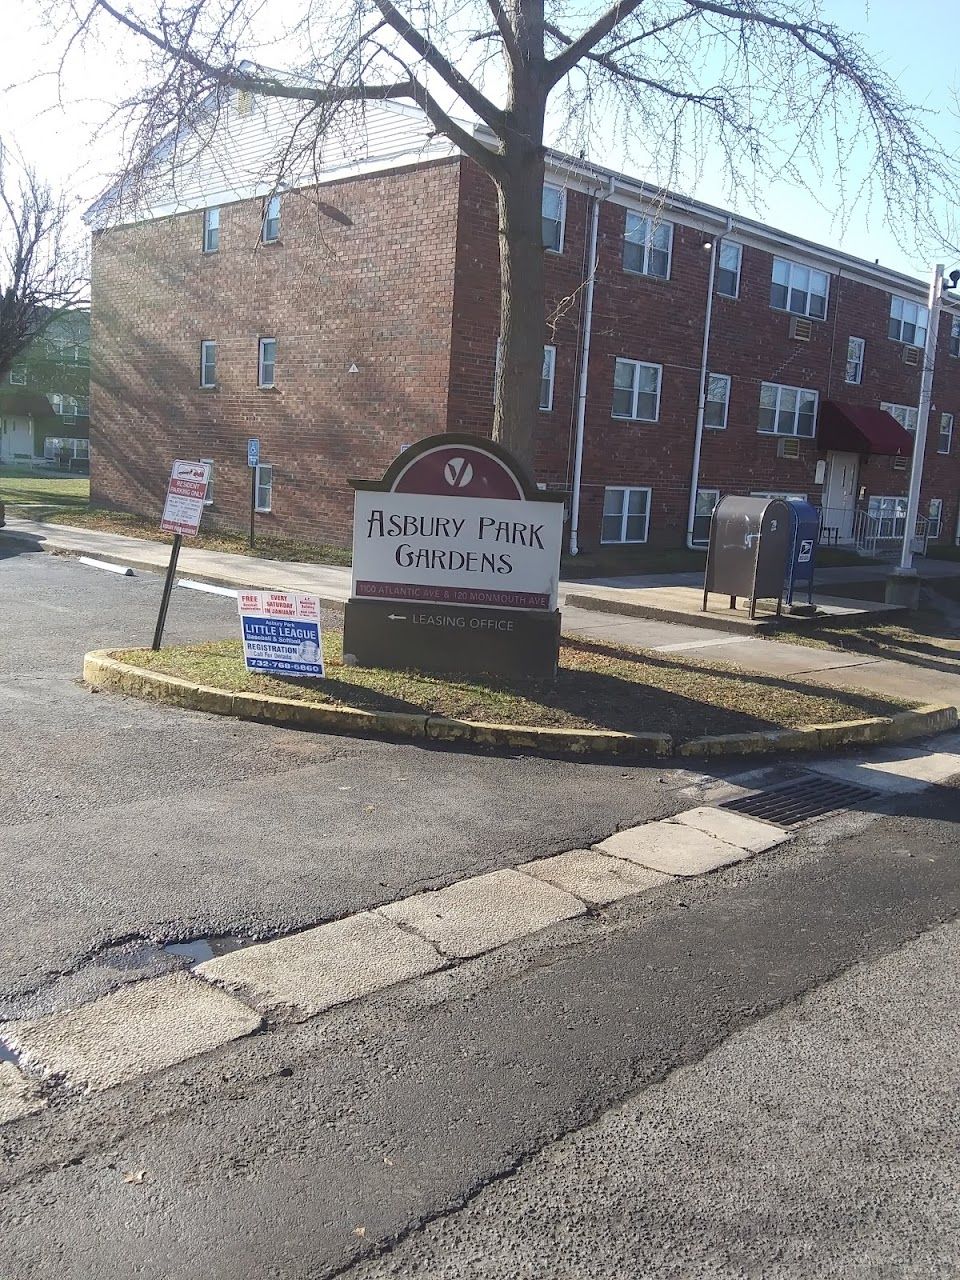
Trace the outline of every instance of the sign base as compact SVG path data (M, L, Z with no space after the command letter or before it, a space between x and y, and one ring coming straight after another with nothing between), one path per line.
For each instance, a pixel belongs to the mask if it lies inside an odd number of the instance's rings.
M345 663L396 670L413 669L441 673L482 674L555 680L560 638L560 611L534 611L358 599L350 599L345 606L343 644Z

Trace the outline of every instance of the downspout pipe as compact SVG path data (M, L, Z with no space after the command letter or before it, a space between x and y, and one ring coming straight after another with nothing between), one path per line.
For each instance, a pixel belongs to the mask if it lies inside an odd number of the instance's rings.
M714 237L711 250L708 279L708 285L703 334L698 400L693 457L691 468L691 479L687 518L686 547L691 550L695 549L694 542L696 507L699 484L709 360L709 350L716 269L722 237L729 234L732 228L732 218L728 216L722 234Z
M587 400L593 305L598 252L598 227L601 202L613 194L616 180L610 176L606 190L598 189L593 198L590 235L589 259L584 310L584 319L578 389L571 501L571 509L569 539L569 552L572 557L579 554L578 532L579 528L586 404Z

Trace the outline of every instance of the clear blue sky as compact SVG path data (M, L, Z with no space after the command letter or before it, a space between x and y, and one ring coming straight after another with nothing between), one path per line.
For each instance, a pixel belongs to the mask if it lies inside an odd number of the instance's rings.
M54 56L44 45L43 25L36 17L38 0L19 0L18 23L6 25L0 63L0 130L14 135L22 148L51 178L67 183L76 193L78 207L96 195L115 160L118 141L104 126L103 94L120 95L125 78L136 78L136 65L108 50L92 55L85 66L73 65L62 105L58 104ZM958 57L950 49L956 23L950 19L948 0L874 0L823 0L823 17L863 35L865 44L912 101L930 108L929 126L950 149L960 149L960 123L956 101ZM821 242L923 276L931 259L951 256L934 244L919 250L898 244L884 225L881 205L858 209L845 226L813 197L785 183L765 189L763 203L752 200L749 191L738 191L732 198L717 174L707 170L695 184L687 174L676 175L671 184L680 191ZM590 146L591 156L603 163L638 171L599 138Z

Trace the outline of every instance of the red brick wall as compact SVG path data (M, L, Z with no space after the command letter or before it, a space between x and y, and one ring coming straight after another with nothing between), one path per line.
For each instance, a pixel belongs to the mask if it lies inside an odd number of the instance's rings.
M315 198L290 192L283 199L280 243L259 245L260 200L222 207L219 253L201 254L202 211L98 234L93 257L92 410L92 497L97 504L159 515L169 465L176 456L213 458L215 499L204 524L243 530L250 510L246 438L259 436L262 460L274 465L273 512L257 517L260 531L348 544L353 500L347 476L379 476L402 445L445 428L459 168L455 161L340 182L321 188L319 214ZM257 389L257 351L261 335L278 339L276 389ZM199 388L199 352L202 339L217 340L217 389Z

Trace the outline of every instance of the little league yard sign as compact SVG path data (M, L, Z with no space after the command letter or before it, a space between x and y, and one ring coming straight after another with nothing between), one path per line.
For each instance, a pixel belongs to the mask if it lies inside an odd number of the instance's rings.
M558 582L564 511L562 495L540 492L516 459L498 445L471 436L449 435L432 436L408 448L391 464L381 481L351 481L355 489L352 595L344 616L344 654L361 665L416 667L442 671L554 676L559 642Z
M241 621L245 662L247 669L293 676L323 678L324 673L320 619L320 600L314 596L278 591L239 591L238 596L238 610Z

